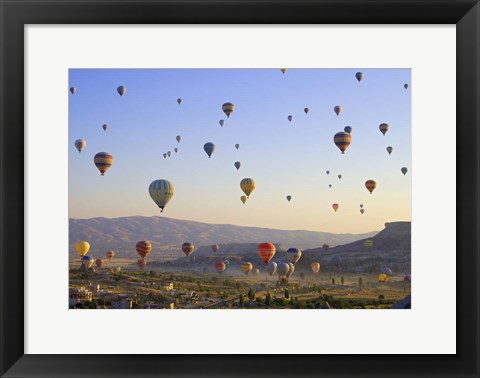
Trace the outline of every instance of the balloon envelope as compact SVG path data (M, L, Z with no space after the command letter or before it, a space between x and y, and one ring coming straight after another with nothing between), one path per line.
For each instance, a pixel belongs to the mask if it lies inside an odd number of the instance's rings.
M73 95L76 91L76 88L74 87L70 87L70 91Z
M256 186L255 180L251 178L243 178L240 183L240 187L247 197L249 197L251 193L255 190Z
M331 205L333 206L332 207L335 212L337 212L337 211L339 207L340 206L336 203L335 203Z
M103 264L104 263L102 259L97 259L96 258L95 263L98 268L102 268Z
M164 208L174 195L174 189L173 185L169 180L160 179L152 182L149 187L149 193L152 199L157 205L163 213Z
M119 86L117 89L118 94L121 96L123 96L126 92L126 87L124 86Z
M286 198L288 201L289 203L291 201L292 197L291 195L287 195Z
M393 150L394 149L390 146L389 145L386 149L389 155L391 155L391 154Z
M181 139L181 137L182 136L178 135L176 137L177 142L180 143Z
M295 264L300 258L302 254L301 250L296 248L289 248L286 253L287 253L287 257L291 263Z
M113 250L108 251L106 252L106 256L110 261L114 256L115 254Z
M338 116L343 110L342 106L338 105L334 107L334 111L337 115Z
M144 240L141 241L137 242L135 247L137 252L141 258L145 258L151 252L152 248L151 242Z
M363 76L364 76L362 72L357 72L355 75L355 76L358 81L359 82L363 80Z
M277 273L280 279L285 278L286 278L290 268L289 264L285 263L281 263L277 265Z
M223 274L223 273L226 269L226 264L223 262L216 262L214 265L215 270L216 270L219 275Z
M286 68L281 68L283 69L280 69L282 73L283 74L284 74L288 71L287 70Z
M186 242L182 244L182 250L187 257L192 253L194 252L194 244L189 242Z
M405 89L407 90L409 86L409 85L405 83L404 86Z
M82 265L83 265L87 268L93 267L92 266L95 260L90 256L86 255L82 257Z
M352 132L352 127L348 126L347 125L344 129L345 132L349 134Z
M383 123L379 125L379 130L383 133L381 134L385 135L389 128L389 125L385 123Z
M371 179L365 182L365 186L370 193L371 194L375 189L377 185L376 181Z
M315 275L319 273L320 269L320 263L318 262L312 262L311 265L311 269L313 274L315 274Z
M248 274L253 268L253 267L252 263L248 262L243 262L241 265L241 269L243 273Z
M178 97L177 102L179 105L182 103L182 99L180 98L179 99Z
M259 244L257 248L258 254L266 266L275 254L276 250L274 244L270 243L266 242L268 243L263 243Z
M241 163L238 161L237 160L234 164L234 166L235 166L238 171L241 166Z
M224 124L224 120L220 120L219 123L222 128Z
M343 132L337 132L339 133L335 134L334 139L333 139L336 146L341 150L342 154L344 154L347 148L348 148L352 141L352 137L349 133Z
M271 277L276 272L277 268L277 263L272 261L271 261L267 264L266 268L267 272Z
M235 144L235 148L238 150L240 145L239 144Z
M147 264L147 262L145 258L144 258L137 260L137 266L142 270L144 270L146 268Z
M210 158L213 153L214 152L216 147L213 143L209 142L208 142L204 144L204 150L207 154L209 158Z
M77 139L74 144L77 150L81 153L81 151L85 148L87 144L85 139Z
M290 263L287 263L289 267L289 270L287 274L286 275L287 280L293 273L295 269L295 267L293 263L289 262Z
M222 109L223 111L227 116L229 118L231 114L232 114L235 109L235 108L234 104L227 102L222 105Z
M378 276L378 281L381 282L387 282L388 280L388 276L385 274L383 273Z
M287 117L290 122L292 121L293 117L290 115Z
M309 110L309 108L304 108L305 115L306 114L308 114Z
M245 204L246 200L247 202L248 197L244 195L243 194L240 198L243 204Z
M105 131L108 129L108 125L107 124L103 124L102 129L103 127L104 132Z
M402 166L401 171L405 176L406 174L408 171L409 170L405 167L403 167Z
M220 249L220 246L216 244L215 244L211 246L212 251L215 253Z
M99 171L100 171L102 176L106 173L106 172L112 165L114 160L113 156L109 153L105 152L100 152L95 155L94 159L94 163Z
M90 244L86 241L80 241L76 243L75 247L76 251L79 255L83 257L84 256L87 254L90 248Z

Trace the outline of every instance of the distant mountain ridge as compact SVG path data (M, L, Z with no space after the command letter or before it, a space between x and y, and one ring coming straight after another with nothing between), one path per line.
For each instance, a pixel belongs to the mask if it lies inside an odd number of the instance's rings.
M138 240L149 240L152 244L154 249L166 250L173 249L180 251L181 244L186 241L194 243L196 247L207 246L214 244L240 244L257 243L269 241L283 245L287 248L293 246L304 249L319 247L325 243L331 246L346 244L375 235L377 231L361 234L340 234L300 230L293 231L254 227L248 227L232 225L212 224L154 216L153 217L134 216L130 217L110 218L69 219L69 239L70 253L74 254L74 246L78 240L87 240L91 245L92 251L99 255L110 249L115 250L117 257L136 257L135 245ZM242 248L238 246L239 253Z

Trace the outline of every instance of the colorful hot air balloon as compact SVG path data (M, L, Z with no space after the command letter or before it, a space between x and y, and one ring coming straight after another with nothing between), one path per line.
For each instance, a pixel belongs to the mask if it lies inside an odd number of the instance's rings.
M182 99L180 98L179 99L178 97L177 102L179 105L182 103Z
M82 265L86 267L87 268L91 268L93 266L94 260L91 256L86 255L84 256L83 256L81 260L82 260Z
M106 257L109 259L107 260L112 260L112 259L115 255L114 251L112 250L106 252Z
M277 265L277 269L276 269L278 276L280 280L285 279L286 279L290 269L290 265L286 263L281 263Z
M174 152L177 153L178 153L178 148L174 148Z
M361 210L360 208L360 213L363 215L365 211L363 208Z
M287 279L292 275L295 269L295 267L293 263L290 262L286 264L290 265L289 266L289 270L286 276Z
M117 89L118 94L121 96L123 96L126 92L126 87L124 86L119 86Z
M409 86L406 82L404 85L405 90L407 90Z
M287 72L287 68L283 68L279 70L283 73L281 74L285 74Z
M194 252L194 244L189 242L186 242L182 244L182 250L187 257Z
M312 273L315 275L319 274L320 270L320 266L321 266L319 262L312 262L310 266L311 266Z
M334 111L337 115L338 116L343 110L342 106L338 105L334 107Z
M286 118L289 120L290 123L292 121L293 117L294 116L290 115Z
M231 114L232 114L235 109L235 108L234 104L227 102L222 105L222 109L223 111L227 116L229 118Z
M248 197L244 195L243 194L240 198L243 204L245 204L246 200L247 202Z
M171 157L171 151L168 151L167 154L168 157Z
M235 148L238 150L240 145L239 144L235 144Z
M87 145L86 140L82 139L77 139L74 144L77 150L78 150L80 154L81 152L86 146Z
M362 72L357 72L355 75L355 76L358 81L359 82L363 80L363 76L364 76Z
M294 248L289 248L286 253L287 255L287 257L291 263L296 264L296 263L301 257L302 253L300 249Z
M214 265L215 270L216 270L219 275L222 275L224 271L225 271L227 266L226 265L224 262L216 262Z
M387 275L382 273L382 275L381 273L378 277L378 282L386 282L388 281L388 277Z
M309 108L304 108L305 115L306 114L308 114L309 110Z
M274 244L266 242L267 243L262 243L258 245L257 250L260 257L264 263L266 266L271 259L272 259L275 254L276 250Z
M348 148L352 141L352 137L349 133L343 132L339 132L337 133L336 133L333 140L337 147L341 150L342 154L344 154L347 148Z
M287 195L286 198L288 201L289 203L291 201L292 197L291 195Z
M224 125L224 120L220 120L219 123L222 128Z
M179 144L181 140L181 136L179 135L176 136L176 140Z
M402 166L401 171L405 176L406 174L408 171L409 170L405 167L403 167Z
M352 127L350 126L346 126L344 129L345 132L349 134L351 134L352 130Z
M324 251L327 251L329 249L329 245L328 244L324 244L322 247Z
M70 90L71 94L75 94L76 90L76 88L74 87L70 87Z
M368 239L364 241L364 246L369 249L373 247L373 241L370 239Z
M393 151L393 147L390 146L389 145L386 149L389 155L391 155L392 151Z
M389 128L389 125L385 123L383 123L379 125L379 130L383 133L381 134L385 135Z
M277 263L272 261L271 261L267 264L266 269L267 273L271 276L276 273L277 267Z
M143 258L147 257L150 252L151 252L152 248L152 246L150 242L145 240L143 240L136 243L136 250L140 257Z
M215 150L216 147L215 144L211 143L212 142L208 142L204 144L204 150L207 154L210 159L211 157L211 156Z
M338 179L341 179L342 177L342 175L340 173L338 176Z
M102 259L97 259L96 258L95 263L98 268L102 268L102 267L104 263Z
M256 183L255 183L254 179L249 178L245 178L241 180L240 185L240 186L242 190L246 195L248 198L250 195L256 187Z
M237 160L234 164L234 166L235 166L238 171L239 169L241 165L242 164L238 161Z
M104 176L104 175L108 169L112 166L114 158L113 157L110 153L104 152L100 152L95 155L94 159L94 163L99 171L100 171L102 176Z
M164 208L174 195L174 189L173 185L169 180L160 179L152 182L149 187L149 194L153 200L161 210L163 213Z
M215 253L220 249L220 246L216 244L215 244L211 246L212 251Z
M75 247L76 251L79 255L83 257L84 256L87 254L90 248L90 244L86 241L80 241L76 243Z
M144 258L137 260L137 265L142 271L146 268L147 264L147 262L145 258Z
M371 195L374 189L375 189L377 184L375 180L370 179L365 182L365 186L370 193Z
M108 125L107 124L103 124L102 127L105 132L108 128Z
M340 206L336 203L335 203L331 205L333 206L332 207L335 212L337 212L337 211L339 207Z
M253 267L252 263L248 262L243 262L241 265L241 269L244 274L247 275L253 268Z

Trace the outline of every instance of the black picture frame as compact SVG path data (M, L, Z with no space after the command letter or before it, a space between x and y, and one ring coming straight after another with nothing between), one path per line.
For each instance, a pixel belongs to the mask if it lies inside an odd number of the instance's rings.
M479 377L480 334L479 329L479 199L479 68L480 6L477 0L296 0L197 0L97 0L0 0L1 27L0 138L1 144L0 199L0 285L0 377L133 377L142 376L217 377L296 377ZM457 204L457 291L456 295L457 353L453 355L291 355L286 344L286 355L206 355L171 355L24 355L24 184L24 24L199 24L456 24L457 102L456 132L457 144L457 170L456 174ZM438 308L451 305L453 298L447 298Z

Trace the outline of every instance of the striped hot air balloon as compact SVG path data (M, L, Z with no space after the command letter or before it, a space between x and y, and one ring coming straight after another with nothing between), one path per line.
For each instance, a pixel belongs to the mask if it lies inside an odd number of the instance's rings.
M216 262L214 265L215 270L216 270L219 275L222 275L223 273L226 269L227 265L223 262Z
M287 255L287 257L291 263L295 264L300 258L302 254L301 250L296 248L289 248L286 253Z
M85 147L86 147L87 143L85 139L77 139L74 144L77 150L78 150L80 154Z
M141 258L145 258L151 252L152 248L151 242L144 240L137 242L136 246L136 250L139 255Z
M137 260L137 265L142 271L146 268L147 264L147 262L145 258L144 258Z
M76 251L79 255L83 257L84 256L88 253L90 248L90 244L86 241L80 241L76 243L75 247Z
M379 129L382 133L384 136L386 133L389 129L389 125L385 123L383 123L379 125Z
M235 108L234 104L227 102L222 105L222 109L223 111L227 116L229 118L231 114L232 114L235 109Z
M106 256L109 260L113 260L112 259L115 255L115 254L113 250L108 251L106 252Z
M100 152L95 155L94 159L94 163L99 171L100 171L102 176L104 176L104 175L108 169L112 166L114 158L113 157L110 153L104 152Z
M95 261L96 265L98 268L102 268L102 267L104 263L105 262L101 259L96 259Z
M347 148L348 148L352 141L352 137L349 133L345 132L339 132L335 134L334 139L333 139L336 146L340 149L342 154L344 154Z
M186 242L182 244L182 250L187 257L192 253L194 252L194 248L195 248L194 244L189 242Z
M254 179L250 178L243 178L240 183L240 187L247 197L251 196L250 195L256 187L256 184Z
M241 265L241 269L243 273L247 275L251 270L252 272L253 267L252 263L248 262L243 262Z
M220 246L217 244L215 244L211 246L212 251L215 253L220 249Z
M174 195L174 188L173 184L169 181L164 179L160 179L152 182L149 187L149 193L152 199L157 205L163 213L164 208Z
M258 245L257 250L260 257L266 266L275 254L276 250L274 244L266 242L267 243L262 243Z
M315 275L319 274L320 268L320 263L318 262L312 262L310 266L311 266L312 273Z
M365 186L370 193L371 195L372 193L376 187L377 184L375 180L370 179L365 182Z
M336 203L335 203L331 205L333 206L332 207L335 212L337 212L337 211L339 207L340 206Z

